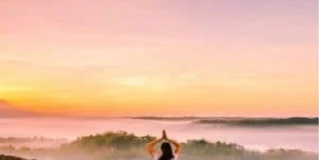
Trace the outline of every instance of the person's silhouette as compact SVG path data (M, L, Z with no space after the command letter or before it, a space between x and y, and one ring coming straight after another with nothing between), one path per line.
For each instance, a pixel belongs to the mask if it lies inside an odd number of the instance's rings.
M176 160L181 151L181 145L177 142L173 140L167 138L167 135L164 129L162 133L162 138L152 141L147 144L147 149L153 158L153 160ZM162 142L164 140L160 147L161 148L161 152L156 152L154 148L154 146L158 143ZM171 144L173 144L175 147L174 153L173 153Z

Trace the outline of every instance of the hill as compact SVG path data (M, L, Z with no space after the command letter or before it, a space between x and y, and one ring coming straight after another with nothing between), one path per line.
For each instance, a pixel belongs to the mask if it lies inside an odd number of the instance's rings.
M314 118L296 117L293 117L289 118L275 118L255 119L251 118L245 119L229 120L219 119L199 120L194 123L203 124L225 124L234 125L253 126L273 126L277 125L281 126L294 125L318 125L319 123L319 118Z
M0 160L28 160L23 158L12 156L6 155L0 154Z
M282 149L272 149L265 152L254 151L246 149L242 146L234 143L227 143L218 141L216 142L210 142L203 139L198 140L190 140L185 143L182 143L183 151L179 159L180 160L184 159L189 160L198 160L202 159L209 160L219 159L226 160L260 160L258 159L267 160L318 160L318 154L305 152L300 150ZM138 159L151 159L145 149L145 144L150 141L157 138L148 135L146 136L138 137L133 134L121 131L119 132L110 132L82 137L68 144L64 145L61 149L66 153L73 153L75 152L80 153L84 152L89 155L94 154L97 159L114 159L122 157L127 160Z

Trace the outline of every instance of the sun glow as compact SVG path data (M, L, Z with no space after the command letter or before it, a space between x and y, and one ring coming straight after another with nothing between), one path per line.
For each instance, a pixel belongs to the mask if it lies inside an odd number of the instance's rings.
M149 85L151 85L147 83L149 82L142 77L123 77L125 78L120 78L116 80L118 84L124 85L132 87L144 87Z

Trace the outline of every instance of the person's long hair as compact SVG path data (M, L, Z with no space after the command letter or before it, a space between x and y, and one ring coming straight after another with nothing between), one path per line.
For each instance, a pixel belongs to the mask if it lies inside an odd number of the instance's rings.
M170 159L174 158L173 151L172 153L172 148L170 143L165 142L161 144L162 156L158 159L161 160L172 160Z

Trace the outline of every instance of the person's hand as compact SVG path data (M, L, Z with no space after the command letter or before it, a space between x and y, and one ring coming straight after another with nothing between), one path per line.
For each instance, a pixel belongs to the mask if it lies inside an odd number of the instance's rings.
M162 132L162 139L168 140L166 139L168 139L167 136L166 131L164 129Z

